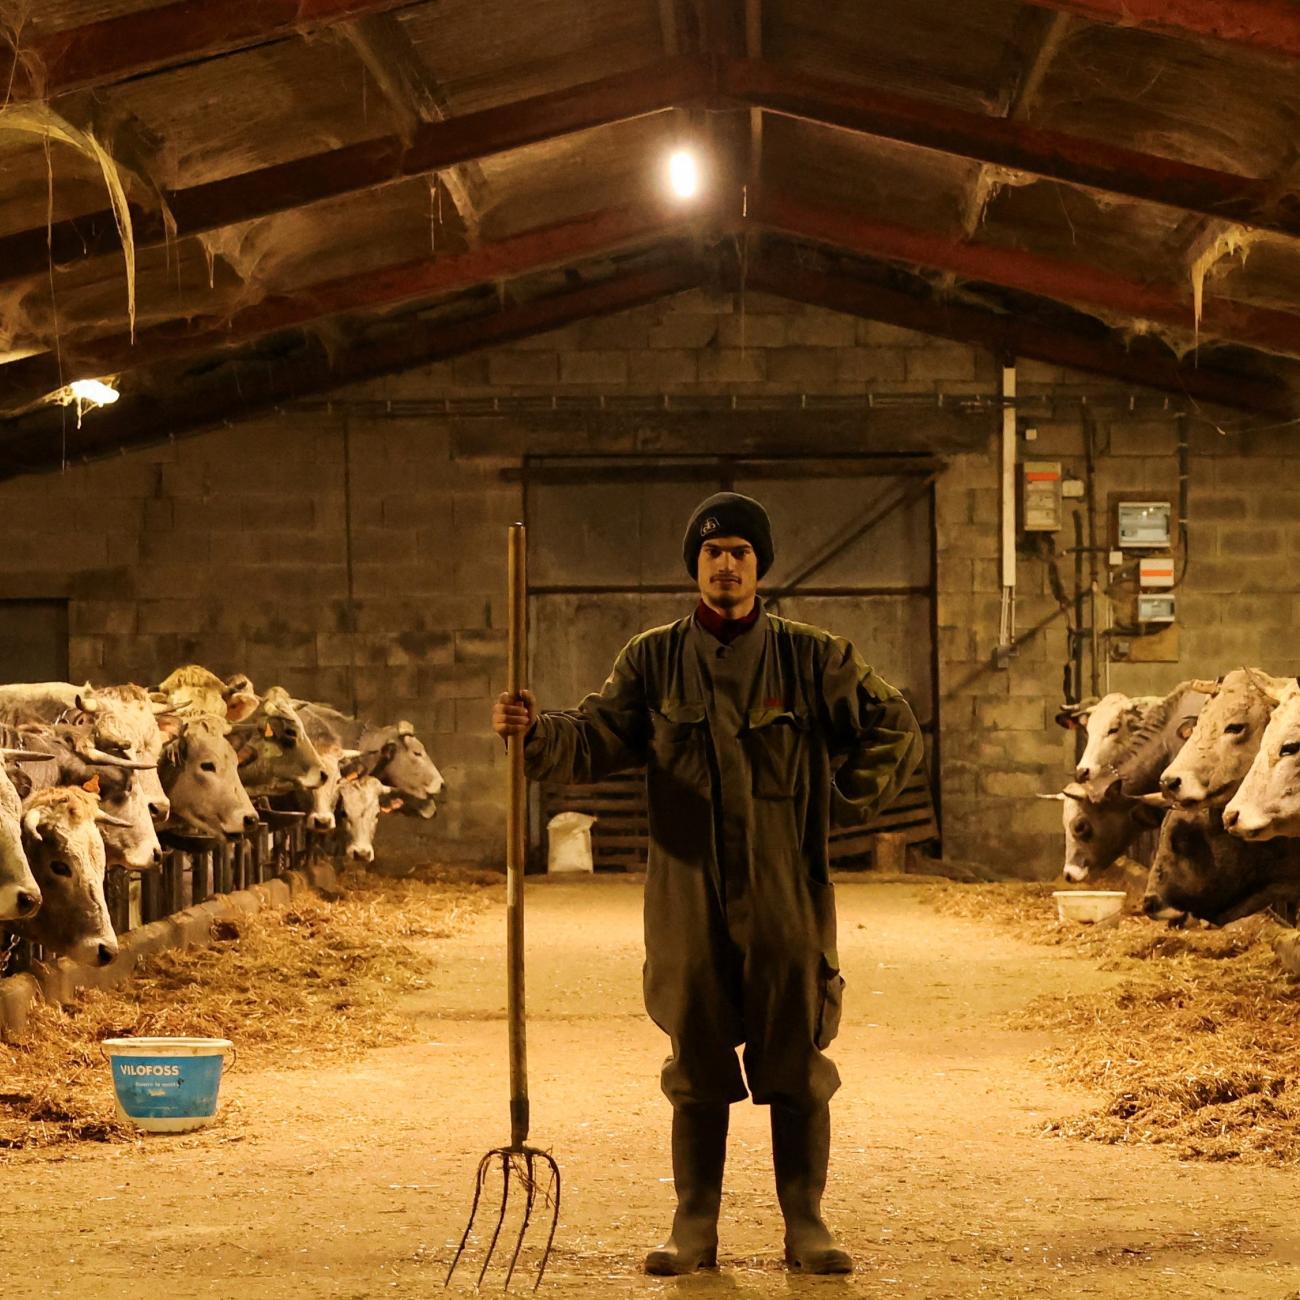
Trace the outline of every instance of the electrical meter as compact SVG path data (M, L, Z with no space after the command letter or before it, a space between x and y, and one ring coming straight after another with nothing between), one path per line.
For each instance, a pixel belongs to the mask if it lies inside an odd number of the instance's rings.
M1058 531L1062 525L1062 475L1060 462L1027 461L1022 463L1022 526L1025 531Z
M1141 593L1137 598L1137 617L1139 624L1160 623L1173 623L1175 619L1175 596L1171 594Z
M1119 547L1127 549L1170 549L1171 543L1172 506L1166 501L1130 501L1117 503L1117 527Z

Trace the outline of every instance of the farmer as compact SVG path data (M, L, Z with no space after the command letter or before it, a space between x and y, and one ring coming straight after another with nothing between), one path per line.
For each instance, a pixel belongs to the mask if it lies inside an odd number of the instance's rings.
M841 1080L825 1054L839 1026L842 990L827 842L829 826L862 824L890 802L922 759L920 729L901 695L872 671L845 639L766 613L756 587L775 557L769 518L757 500L725 491L702 501L688 523L682 554L702 599L690 615L637 636L621 651L603 688L570 711L538 712L532 693L497 698L492 725L501 737L524 735L527 773L534 780L585 784L645 764L651 838L645 892L645 1001L650 1016L672 1039L661 1086L673 1106L672 1157L677 1204L670 1237L644 1261L650 1274L684 1274L716 1265L717 1230L730 1104L746 1097L770 1106L776 1187L785 1222L785 1259L792 1271L847 1273L853 1264L820 1217L830 1144L829 1100ZM734 1049L743 1043L744 1078Z

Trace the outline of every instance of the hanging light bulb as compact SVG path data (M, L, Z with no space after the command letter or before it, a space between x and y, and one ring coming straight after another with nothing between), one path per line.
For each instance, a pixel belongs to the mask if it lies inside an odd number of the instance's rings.
M109 405L117 401L120 394L114 387L99 380L74 380L69 386L72 395L80 404L99 406Z
M678 198L687 199L694 197L699 190L699 166L694 153L685 149L676 150L670 157L668 165L669 181L672 191Z

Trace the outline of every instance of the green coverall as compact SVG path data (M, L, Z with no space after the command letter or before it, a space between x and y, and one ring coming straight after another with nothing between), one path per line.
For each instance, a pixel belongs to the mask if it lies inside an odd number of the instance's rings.
M662 1071L662 1089L674 1105L731 1103L747 1096L735 1050L743 1042L745 1074L754 1102L805 1110L826 1102L839 1086L839 1072L823 1053L837 1033L842 995L827 839L830 826L861 825L890 802L916 769L923 752L920 727L902 696L872 671L844 638L761 611L755 625L726 647L689 617L638 635L620 652L607 683L573 710L541 713L525 744L526 771L532 779L585 784L646 764L650 841L645 897L645 1002L650 1016L670 1037L673 1050Z

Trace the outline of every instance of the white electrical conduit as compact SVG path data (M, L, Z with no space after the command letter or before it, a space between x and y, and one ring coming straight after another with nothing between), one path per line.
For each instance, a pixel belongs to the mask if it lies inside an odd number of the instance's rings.
M1014 360L1002 368L1001 497L1001 607L998 645L1008 649L1014 642L1015 624L1016 546L1016 412L1017 378Z

